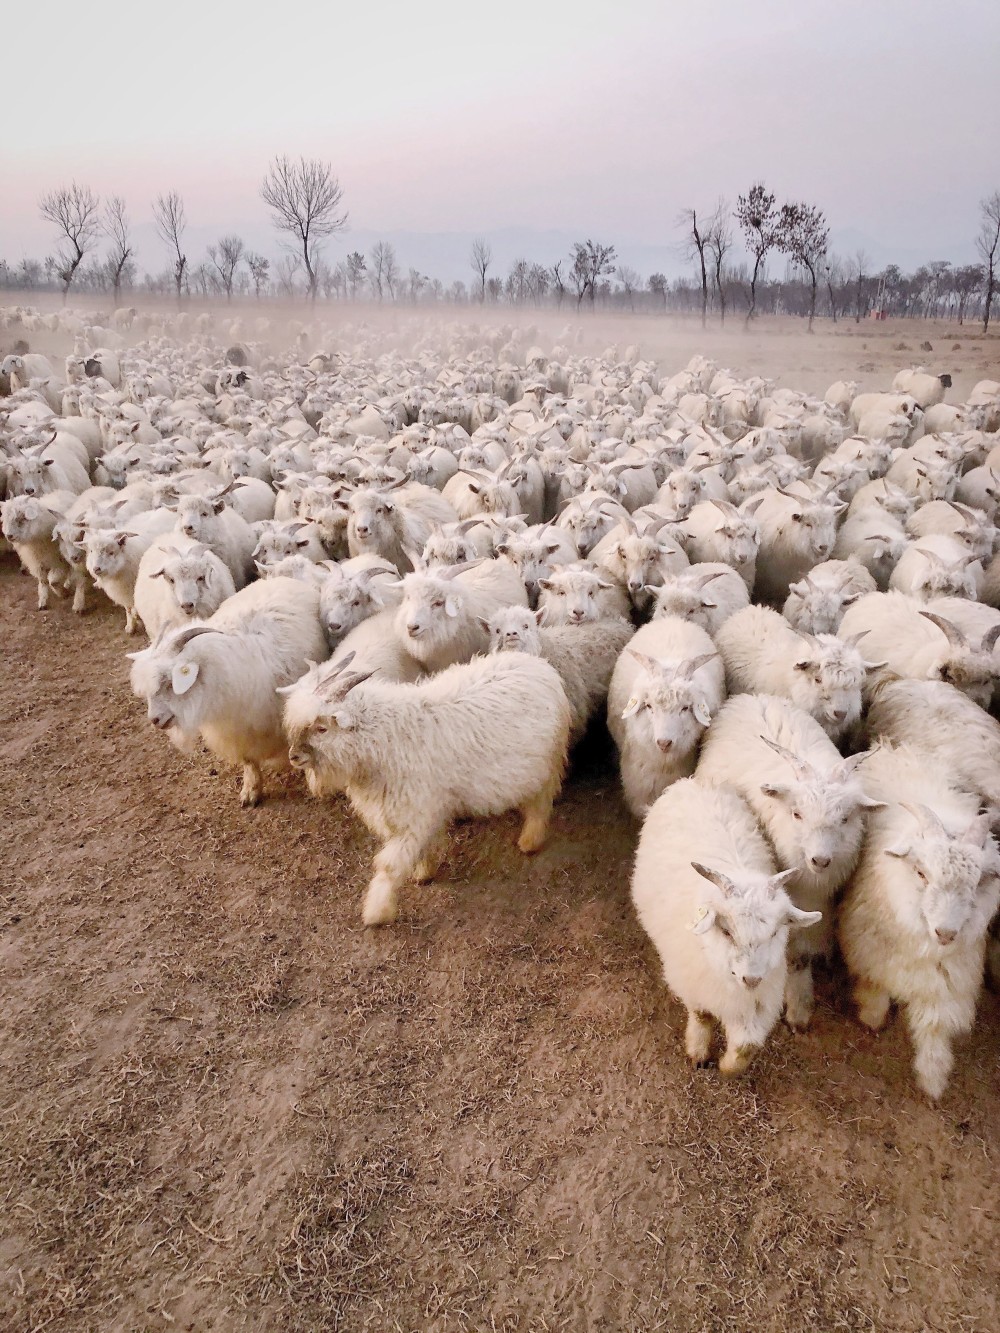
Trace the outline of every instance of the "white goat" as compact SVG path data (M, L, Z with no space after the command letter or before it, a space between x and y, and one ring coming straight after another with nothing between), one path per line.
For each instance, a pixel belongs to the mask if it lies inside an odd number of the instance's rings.
M903 1006L914 1048L914 1068L919 1086L935 1101L944 1093L953 1063L952 1042L971 1029L982 981L987 929L1000 901L1000 859L985 816L978 816L978 799L956 789L937 763L928 764L924 753L884 745L867 760L862 773L868 794L886 805L872 813L863 854L842 903L838 927L841 949L850 974L861 1022L876 1031L884 1025L893 999Z
M766 695L740 695L730 699L721 707L704 742L696 773L699 780L733 787L752 809L774 849L780 869L796 871L785 886L796 907L824 914L820 923L793 936L786 993L786 1020L792 1028L808 1027L813 1011L812 959L831 955L834 897L856 866L864 831L864 810L877 806L866 794L855 772L864 755L844 759L816 721L784 698Z
M287 763L287 747L282 722L282 701L276 691L303 676L310 662L324 661L328 651L319 621L319 591L297 580L275 578L253 584L230 597L206 623L171 630L158 642L131 656L133 663L131 679L135 694L146 699L149 721L182 749L188 749L198 736L218 759L244 767L240 803L245 807L258 804L263 794L262 767Z
M668 616L680 617L700 626L712 636L729 617L749 605L749 593L745 582L737 571L727 564L704 562L665 579L655 591L653 620Z
M453 664L467 661L476 654L488 651L489 638L482 625L501 607L513 605L527 607L527 597L523 584L513 568L498 561L489 561L470 566L457 566L431 571L416 571L405 576L402 582L403 595L396 612L397 633L406 650L428 672L439 671Z
M133 598L134 608L152 642L164 631L210 617L236 590L229 568L209 548L178 533L170 533L156 539L145 551L139 560Z
M846 609L862 596L878 589L874 577L861 563L854 559L844 561L834 560L817 565L800 581L791 585L781 613L794 629L807 634L835 634Z
M727 620L716 633L716 643L725 665L729 693L776 694L788 699L816 720L833 740L840 740L860 718L866 665L856 647L830 635L806 636L794 630L780 614L764 607L750 606Z
M688 1010L684 1049L695 1067L709 1063L714 1019L723 1027L726 1044L718 1068L726 1077L743 1074L781 1016L787 972L786 953L790 929L816 925L821 914L798 909L781 886L794 872L776 873L771 853L751 811L735 791L689 779L677 783L662 794L648 814L641 833L632 884L632 896L639 920L660 955L665 983Z
M620 773L626 805L641 819L666 786L694 772L699 741L725 697L724 668L711 639L700 627L677 618L662 618L640 628L620 657L611 678L608 700L608 726L619 752Z
M456 665L427 680L411 685L372 682L358 689L368 676L349 671L350 659L343 659L337 671L315 671L288 694L285 717L292 764L311 772L310 788L321 793L327 782L344 786L356 812L383 842L365 898L363 920L370 926L395 920L399 888L409 879L431 880L443 857L448 826L456 817L496 815L515 807L525 816L518 847L527 854L539 850L545 841L552 805L563 780L570 722L569 706L557 673L547 662L524 654L503 654Z
M574 745L584 734L591 718L605 704L612 672L622 651L634 633L633 625L624 620L604 620L539 627L540 613L517 607L506 607L495 613L484 626L490 636L490 651L494 653L516 651L542 657L554 667L560 676L571 710L570 746Z
M879 659L879 665L872 668L872 683L893 678L944 681L955 686L984 708L989 706L993 690L994 667L992 651L1000 630L990 631L980 643L970 642L954 623L925 609L922 604L900 593L870 593L845 611L838 634L842 638L862 644L869 659Z

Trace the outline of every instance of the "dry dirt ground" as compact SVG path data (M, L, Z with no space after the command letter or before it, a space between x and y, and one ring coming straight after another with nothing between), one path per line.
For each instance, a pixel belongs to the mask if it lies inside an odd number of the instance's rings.
M33 586L0 557L0 805L3 833L0 933L0 1327L4 1330L405 1330L835 1330L995 1330L1000 1324L999 999L987 994L942 1106L933 1109L914 1089L901 1023L875 1038L855 1023L839 975L823 979L814 1030L800 1037L780 1028L748 1078L728 1085L712 1070L691 1072L682 1053L682 1009L668 997L627 898L635 830L619 799L606 741L590 739L556 812L550 846L530 862L516 852L514 819L459 827L440 883L406 892L401 922L377 933L361 928L358 909L374 842L343 805L311 801L290 778L256 811L239 810L236 779L202 754L184 758L150 730L128 688L122 615L103 603L78 622L63 605L37 614Z

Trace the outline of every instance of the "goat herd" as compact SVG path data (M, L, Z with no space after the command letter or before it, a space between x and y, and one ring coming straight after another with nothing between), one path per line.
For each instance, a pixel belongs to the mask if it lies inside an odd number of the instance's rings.
M1000 726L991 715L1000 665L1000 567L995 519L1000 493L1000 383L983 381L960 407L944 403L948 377L906 370L881 394L836 382L822 400L723 370L700 356L669 377L632 348L587 358L563 344L547 353L516 330L413 322L405 349L363 327L340 331L319 352L306 328L289 344L262 324L251 335L209 315L139 318L129 341L84 313L48 321L77 343L63 370L25 347L0 365L2 535L37 584L39 610L66 592L81 614L97 589L122 608L128 635L143 627L151 644L132 653L132 684L152 723L180 748L196 743L243 770L242 804L261 801L265 769L292 763L315 795L342 794L381 842L362 912L369 926L393 921L402 884L434 877L454 818L522 812L521 851L541 848L572 745L604 714L618 751L624 800L641 824L632 888L635 911L661 957L666 983L687 1009L686 1054L698 1065L710 1059L715 1023L723 1029L722 1073L742 1073L780 1017L803 1029L813 1014L812 962L839 945L862 1023L879 1029L894 1000L906 1011L918 1084L935 1099L948 1084L953 1040L972 1027L1000 893L1000 856L990 826L1000 815ZM43 317L24 309L0 311L0 329L29 333Z

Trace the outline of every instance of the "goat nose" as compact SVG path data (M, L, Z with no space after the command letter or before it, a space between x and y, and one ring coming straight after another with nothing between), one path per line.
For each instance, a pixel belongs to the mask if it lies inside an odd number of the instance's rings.
M833 715L834 720L838 722L844 721L846 717L846 710L834 710Z
M657 741L657 745L660 750L665 753L669 752L673 743L671 739L659 738Z
M831 863L831 858L815 856L811 858L811 864L818 869L825 869L829 867Z
M195 606L193 602L185 601L180 604L182 610L187 614L193 613Z
M943 945L951 944L956 937L957 931L938 928L935 929L935 934L939 942Z
M755 976L745 976L743 979L743 984L749 989L755 989L760 985L762 978Z
M419 633L419 626L414 624L407 624L407 632L410 637L416 637Z

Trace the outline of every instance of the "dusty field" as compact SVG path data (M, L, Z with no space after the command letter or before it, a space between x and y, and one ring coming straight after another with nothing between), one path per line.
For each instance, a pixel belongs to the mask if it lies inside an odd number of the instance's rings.
M440 883L405 893L402 922L380 933L361 929L358 904L374 842L343 806L311 802L291 780L255 812L238 809L235 780L202 755L184 759L148 727L129 691L120 614L104 605L77 623L64 608L35 613L33 585L0 557L0 687L5 725L0 753L5 868L0 890L0 1328L14 1330L485 1330L994 1330L1000 1325L999 999L989 995L940 1109L915 1093L901 1024L874 1038L854 1023L838 976L821 981L815 1029L799 1038L780 1028L751 1076L735 1085L687 1068L681 1045L682 1011L667 995L627 900L634 829L619 800L605 741L593 738L557 810L550 846L531 862L515 851L516 821L459 828ZM801 336L784 382L811 387L803 363L813 357L825 383L867 355L847 336L842 364ZM779 353L777 332L726 358L749 369ZM982 343L968 381L994 370Z

